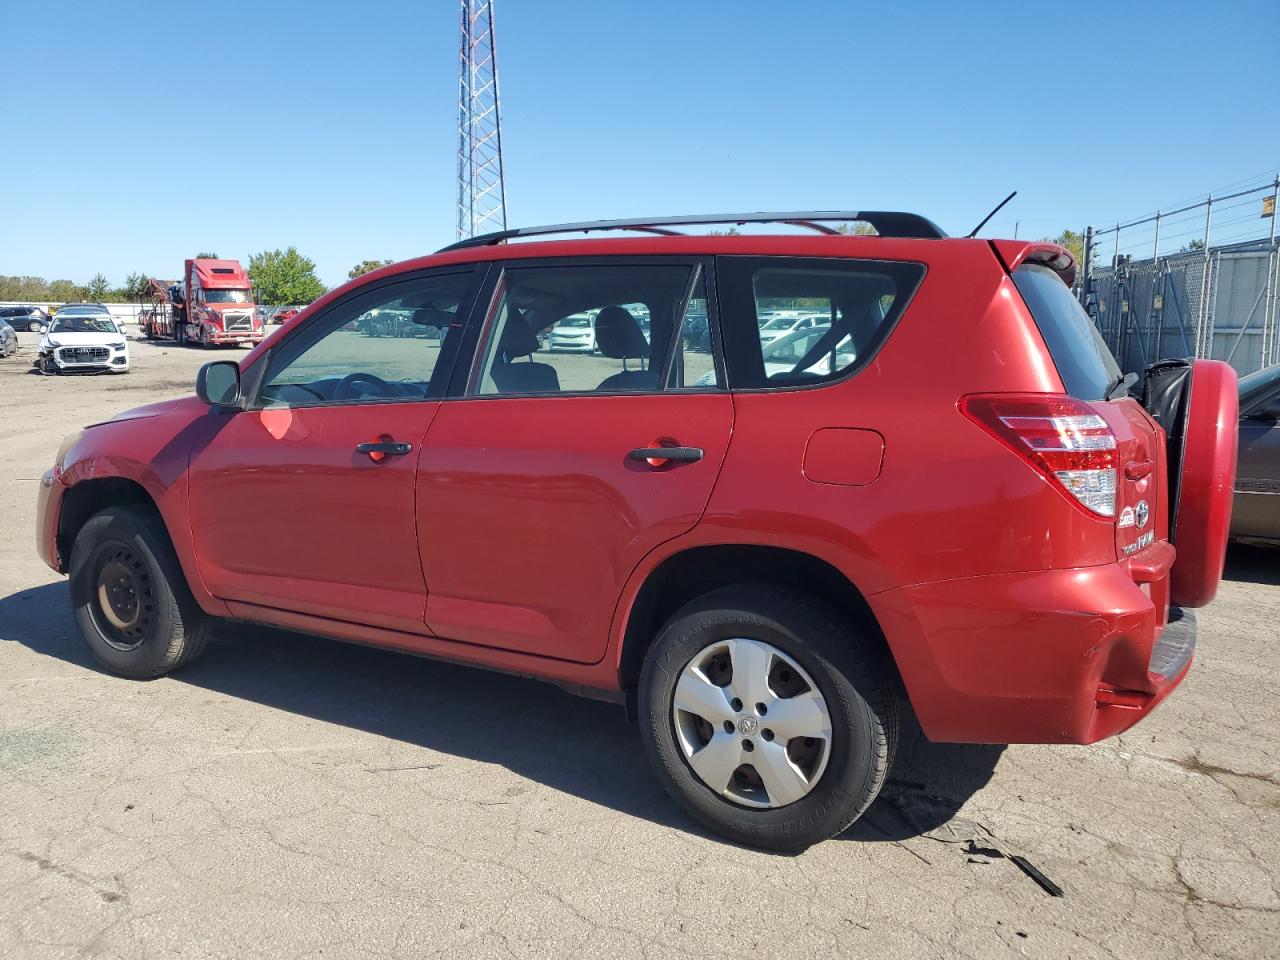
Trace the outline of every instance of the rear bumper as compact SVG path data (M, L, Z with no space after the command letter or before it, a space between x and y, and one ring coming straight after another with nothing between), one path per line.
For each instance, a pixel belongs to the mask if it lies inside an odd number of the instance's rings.
M1165 619L1172 548L1160 543L1167 557L1155 568L1126 562L1086 568L960 579L897 589L869 598L893 652L923 730L930 739L943 742L1025 743L1090 743L1120 733L1144 718L1183 680L1194 654L1197 624L1193 614L1172 607L1167 625Z

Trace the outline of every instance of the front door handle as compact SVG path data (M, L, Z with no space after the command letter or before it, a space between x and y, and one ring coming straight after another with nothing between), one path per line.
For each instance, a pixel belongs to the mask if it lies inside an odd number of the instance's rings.
M628 459L648 462L650 466L662 466L669 462L696 462L701 460L704 456L703 448L679 446L658 446L633 449L628 455Z
M381 462L392 456L400 456L408 454L412 451L412 444L407 442L399 442L391 440L370 441L357 444L355 449L357 453L366 454L375 462Z

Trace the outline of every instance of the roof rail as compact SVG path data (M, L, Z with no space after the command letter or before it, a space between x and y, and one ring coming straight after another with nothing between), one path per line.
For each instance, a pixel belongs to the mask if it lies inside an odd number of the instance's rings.
M806 227L824 234L836 234L840 232L821 224L832 222L865 222L874 227L880 236L911 238L943 238L947 236L936 224L922 216L910 213L886 211L808 211L792 212L694 215L669 217L605 220L508 229L474 236L443 247L440 252L497 244L513 238L555 234L617 230L634 231L670 236L681 234L668 228L675 226L730 224L777 223Z

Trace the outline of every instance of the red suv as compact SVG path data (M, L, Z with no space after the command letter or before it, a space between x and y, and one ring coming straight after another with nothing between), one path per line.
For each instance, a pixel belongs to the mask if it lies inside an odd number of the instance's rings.
M1148 714L1184 677L1194 652L1194 608L1211 600L1222 572L1235 458L1237 392L1230 367L1209 361L1165 365L1143 381L1123 375L1070 291L1075 265L1065 249L1042 243L948 238L927 219L909 214L864 212L608 222L500 232L365 275L315 302L241 361L206 364L192 396L142 407L69 438L42 483L37 538L45 562L70 576L71 603L89 648L109 671L152 678L190 662L217 620L252 621L538 677L626 704L638 718L647 754L672 796L703 823L739 842L795 850L844 830L875 799L893 760L901 710L911 709L932 741L1086 743L1123 731ZM816 235L678 236L676 224L754 221L813 226ZM444 331L441 337L369 338L354 322L374 309ZM552 354L538 336L568 317L589 319L597 351ZM630 228L662 236L505 243L520 236ZM808 326L762 345L761 327L781 316L810 318ZM691 349L681 328L705 316L711 349ZM865 220L879 236L836 235L825 221Z

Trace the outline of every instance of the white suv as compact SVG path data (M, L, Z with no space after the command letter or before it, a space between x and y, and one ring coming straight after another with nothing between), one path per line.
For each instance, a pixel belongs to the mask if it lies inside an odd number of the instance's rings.
M63 307L49 323L40 327L41 338L38 345L35 365L46 375L80 371L95 372L127 373L130 365L128 343L118 321L100 305L68 305Z

